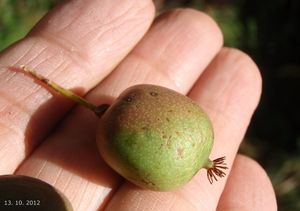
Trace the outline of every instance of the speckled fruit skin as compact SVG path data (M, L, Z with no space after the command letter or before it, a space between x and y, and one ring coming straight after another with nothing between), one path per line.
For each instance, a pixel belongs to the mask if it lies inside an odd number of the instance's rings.
M211 151L213 143L213 130L209 118L199 106L189 98L174 91L160 86L143 84L130 87L121 94L104 114L100 120L97 132L97 142L100 153L105 161L116 171L121 175L133 183L141 187L153 190L162 191L167 191L178 187L188 182L205 164Z

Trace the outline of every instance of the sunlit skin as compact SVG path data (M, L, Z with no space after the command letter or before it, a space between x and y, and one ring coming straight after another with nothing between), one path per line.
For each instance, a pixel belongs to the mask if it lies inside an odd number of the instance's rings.
M2 52L0 58L0 174L21 174L39 178L51 184L65 194L76 210L149 210L276 210L276 201L272 186L264 170L252 159L236 154L253 113L258 104L261 91L261 78L255 63L244 53L238 50L223 47L222 34L215 22L202 12L188 9L173 10L154 18L155 13L152 0L92 1L74 1L65 1L45 17L24 39ZM91 112L62 97L38 83L33 83L32 78L13 68L24 64L51 80L63 85L66 89L75 91L95 105L110 104L127 87L137 84L155 84L170 88L189 97L204 108L210 117L214 127L215 141L210 158L216 158L226 154L227 176L212 185L208 182L205 170L200 170L190 182L177 190L166 192L159 192L142 189L127 182L106 165L99 155L95 140L96 123L99 118Z

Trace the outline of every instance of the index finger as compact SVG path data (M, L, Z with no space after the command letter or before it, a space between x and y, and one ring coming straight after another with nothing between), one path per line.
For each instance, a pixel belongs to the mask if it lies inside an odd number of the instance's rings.
M33 83L31 78L13 70L10 68L24 65L37 70L43 75L48 77L69 89L79 89L82 95L92 88L111 72L114 67L120 62L142 37L152 22L154 11L152 1L148 0L125 0L111 1L107 0L97 1L83 1L75 0L63 3L48 14L31 32L28 36L2 53L0 57L0 135L0 152L1 158L0 167L0 174L12 173L24 158L37 146L72 105L55 95L49 95L48 91Z

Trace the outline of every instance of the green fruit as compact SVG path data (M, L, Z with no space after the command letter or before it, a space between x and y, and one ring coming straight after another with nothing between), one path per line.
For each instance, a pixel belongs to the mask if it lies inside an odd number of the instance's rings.
M174 91L160 86L150 85L136 85L124 91L103 115L101 119L97 132L97 142L99 150L103 158L114 170L133 183L139 186L149 189L163 191L174 189L186 183L202 168L212 164L208 157L211 151L213 143L213 131L211 123L208 117L200 107L189 98Z
M38 179L26 176L16 175L5 175L0 177L0 210L41 210L45 211L49 210L62 211L73 211L71 205L65 196L64 196L53 187L47 183Z
M104 104L97 106L87 101L81 97L29 69L21 65L22 69L38 80L49 86L59 93L72 100L77 102L91 110L101 118L97 130L96 139L100 153L105 161L116 171L121 175L133 183L144 188L161 191L171 190L185 184L202 168L207 169L207 178L211 184L218 177L226 176L222 169L227 169L225 162L224 164L225 156L214 160L209 160L209 155L211 151L213 143L213 129L208 117L204 112L197 104L187 97L167 88L154 85L138 85L131 87L126 90L110 105Z

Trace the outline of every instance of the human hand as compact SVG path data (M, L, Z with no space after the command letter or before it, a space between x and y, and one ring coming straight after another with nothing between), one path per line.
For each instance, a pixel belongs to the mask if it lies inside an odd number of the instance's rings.
M185 9L174 10L159 16L152 25L154 13L153 2L148 0L98 1L76 1L66 2L48 14L33 30L27 37L3 52L0 58L1 73L0 78L0 174L21 174L39 178L53 185L63 192L71 202L75 210L95 210L99 209L118 210L276 210L276 204L273 188L263 169L254 161L249 158L236 154L254 110L258 104L261 88L261 79L257 67L248 56L237 50L222 47L222 35L214 21L201 12ZM95 104L108 103L127 87L135 84L150 83L165 86L187 95L201 105L211 118L215 133L215 142L211 158L226 155L227 163L230 168L230 174L212 185L206 180L206 172L202 169L185 187L169 192L155 192L141 189L124 180L107 166L99 155L95 141L95 132L97 117L91 112L78 106L69 112L74 103L33 82L31 78L19 72L12 71L11 67L25 65L63 86L86 95L87 99Z

